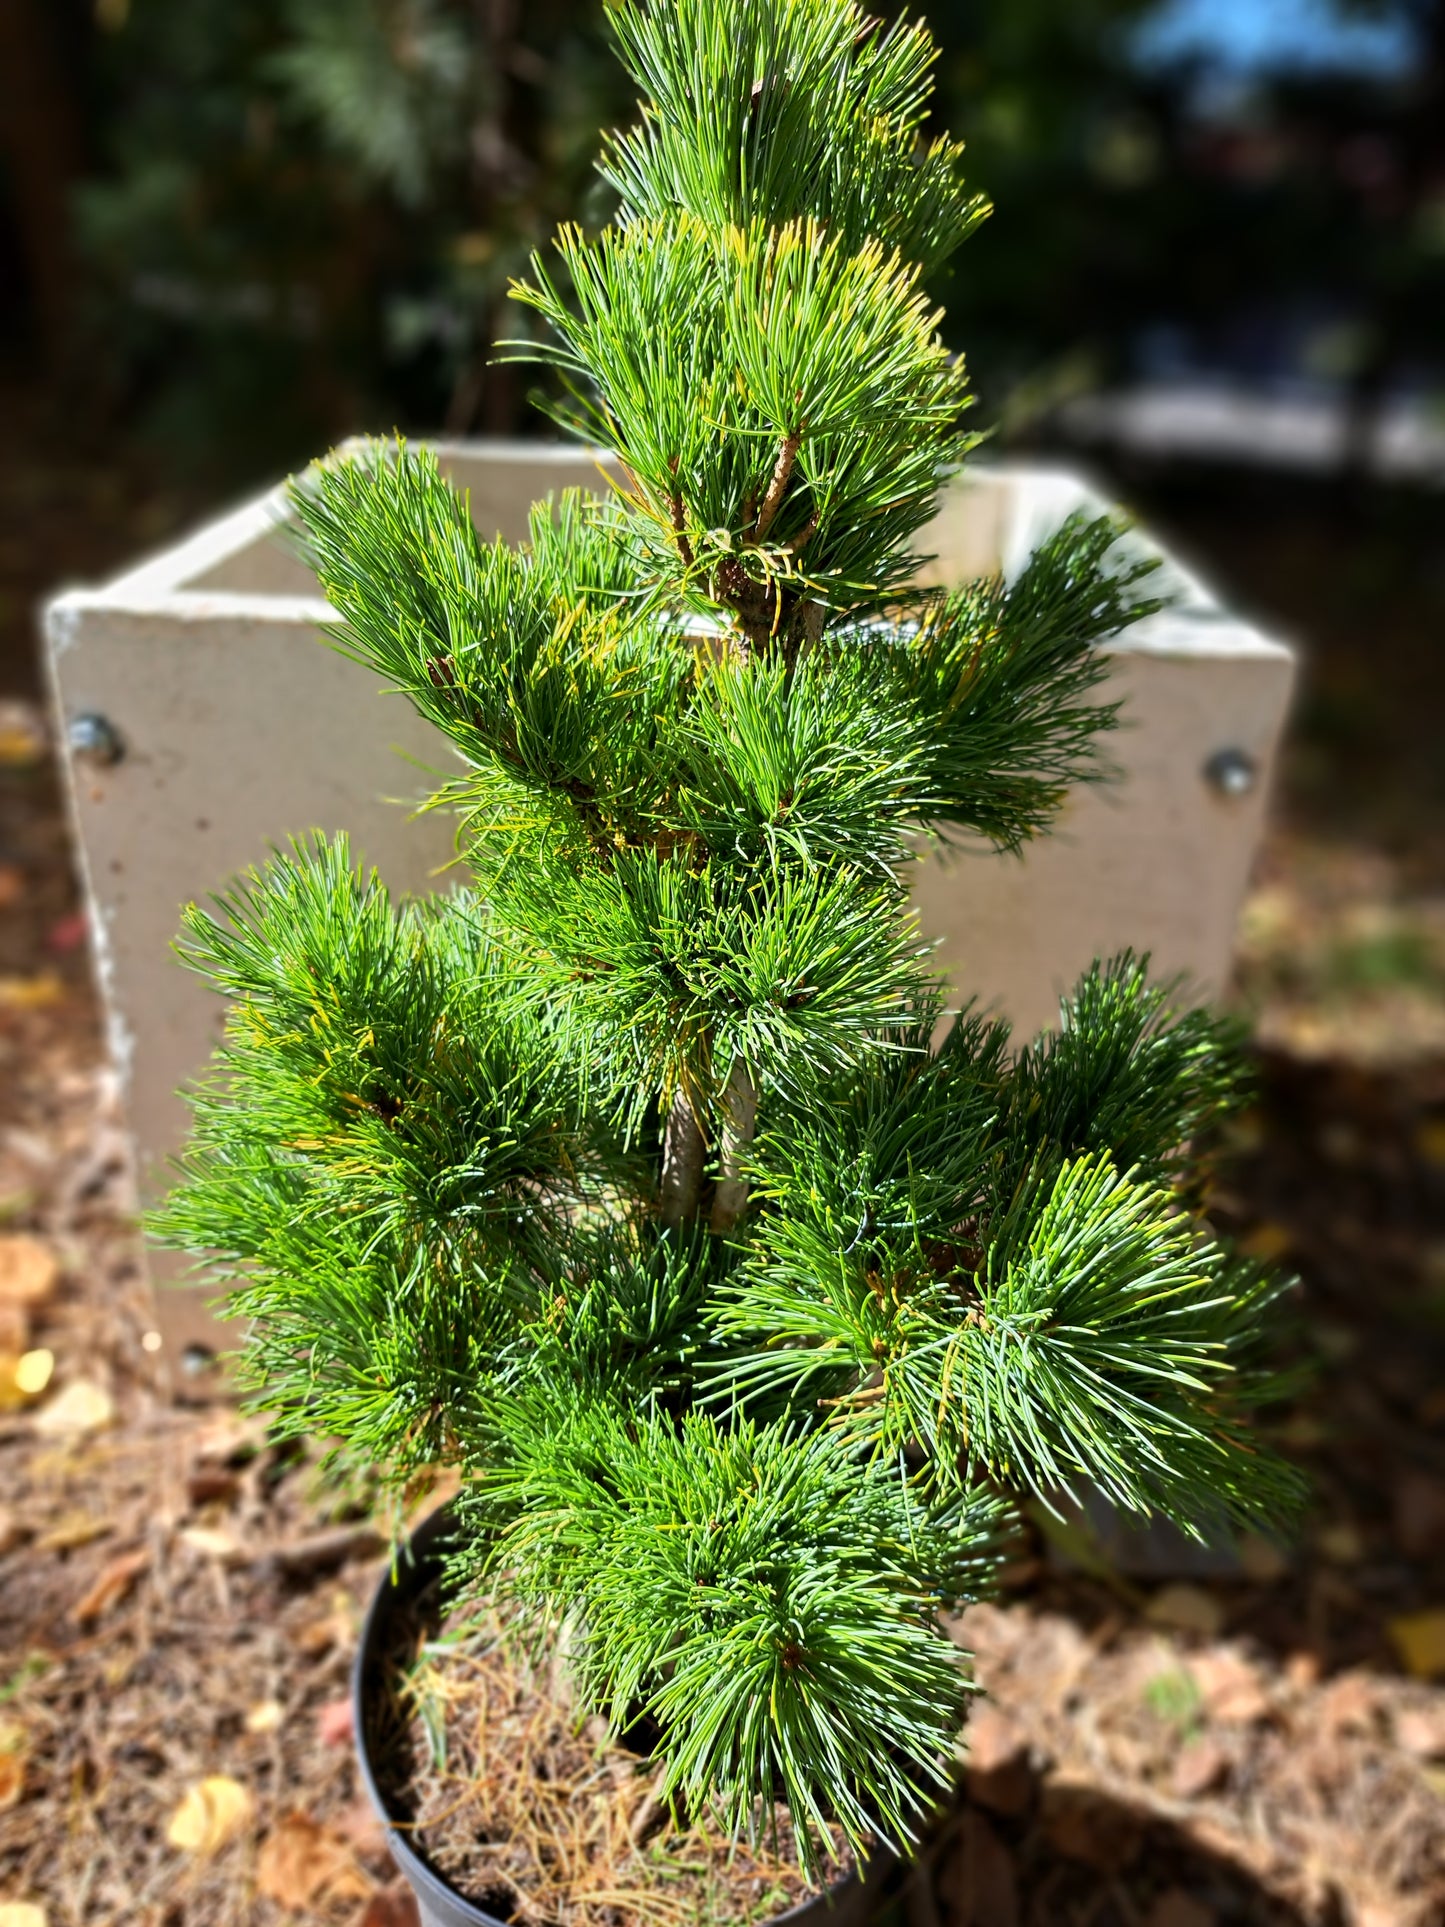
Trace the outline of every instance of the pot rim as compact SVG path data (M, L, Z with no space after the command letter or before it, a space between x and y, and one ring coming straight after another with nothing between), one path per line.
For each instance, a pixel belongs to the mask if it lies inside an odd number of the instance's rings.
M464 1895L438 1871L393 1819L378 1785L367 1740L366 1712L368 1675L392 1613L429 1581L442 1562L436 1548L452 1520L451 1507L445 1503L427 1515L405 1539L397 1541L390 1569L382 1574L368 1605L351 1670L351 1699L357 1763L365 1792L384 1829L388 1848L400 1871L421 1897L464 1913L476 1927L508 1927ZM873 1857L863 1881L855 1870L758 1927L793 1927L794 1923L825 1920L859 1885L868 1885L891 1870L891 1857L881 1852Z

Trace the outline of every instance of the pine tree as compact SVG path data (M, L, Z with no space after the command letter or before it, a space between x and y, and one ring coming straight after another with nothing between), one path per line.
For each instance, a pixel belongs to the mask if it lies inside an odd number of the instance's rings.
M425 450L381 445L318 466L294 491L304 538L354 654L452 739L465 770L436 800L457 812L470 885L395 904L338 839L304 841L185 919L188 957L233 1003L162 1235L221 1264L249 1333L245 1368L260 1406L400 1485L441 1460L462 1468L460 1573L550 1629L565 1621L580 1692L615 1721L654 1716L667 1797L710 1802L740 1829L785 1801L811 1872L832 1815L852 1840L905 1840L950 1766L967 1682L941 1616L987 1588L1012 1501L1092 1490L1198 1533L1288 1513L1296 1481L1244 1428L1272 1285L1210 1236L1191 1148L1238 1098L1233 1043L1217 1019L1175 1007L1131 956L1094 968L1064 1006L1062 1029L1023 1046L972 1007L950 1015L906 906L915 839L969 831L1010 852L1045 829L1070 784L1103 774L1105 639L1151 605L1110 524L1070 523L1010 583L919 593L912 550L943 476L965 451L965 380L918 285L983 217L950 140L922 143L932 47L921 26L882 27L846 0L609 0L615 38L647 104L601 159L620 212L595 238L567 228L516 296L550 331L515 352L548 357L567 377L566 422L618 451L624 491L540 504L525 548L487 544Z

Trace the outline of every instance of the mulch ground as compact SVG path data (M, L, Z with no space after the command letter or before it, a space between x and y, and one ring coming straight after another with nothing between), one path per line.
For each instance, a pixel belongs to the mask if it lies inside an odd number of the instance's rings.
M1276 1429L1313 1478L1317 1506L1301 1543L1284 1554L1256 1545L1230 1573L1122 1573L1042 1528L1011 1569L1004 1603L969 1612L959 1625L989 1699L975 1716L964 1800L919 1878L889 1906L910 1927L1204 1927L1225 1921L1419 1927L1445 1919L1445 1516L1445 1065L1417 1048L1376 1063L1272 1047L1259 1051L1260 1101L1235 1132L1211 1208L1233 1234L1302 1274L1293 1345L1311 1375ZM39 1395L0 1392L0 1901L38 1905L52 1927L268 1927L284 1921L390 1922L407 1916L355 1780L345 1682L363 1605L380 1569L379 1537L364 1516L326 1495L309 1454L279 1451L234 1410L215 1374L169 1377L148 1345L150 1313L134 1238L127 1159L63 875L52 864L55 796L44 761L24 759L12 728L7 823L27 879L28 936L12 923L0 983L0 1253L51 1253L55 1280L4 1337L11 1353L51 1353L54 1374Z

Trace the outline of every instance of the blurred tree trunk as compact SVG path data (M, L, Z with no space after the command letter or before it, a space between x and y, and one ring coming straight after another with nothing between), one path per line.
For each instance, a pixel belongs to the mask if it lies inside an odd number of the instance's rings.
M487 89L471 130L471 167L477 226L484 231L493 231L508 205L526 193L534 171L533 163L514 139L510 125L514 91L511 81L519 63L518 0L474 0L474 11L484 52ZM487 435L504 437L516 433L521 392L514 367L490 362L498 340L505 332L507 296L501 291L485 319L481 337L453 389L444 424L447 434L464 434L479 424Z
M26 264L37 339L48 360L58 360L69 338L74 282L69 203L70 188L81 167L81 137L75 94L61 58L51 0L0 0L0 150L7 168Z

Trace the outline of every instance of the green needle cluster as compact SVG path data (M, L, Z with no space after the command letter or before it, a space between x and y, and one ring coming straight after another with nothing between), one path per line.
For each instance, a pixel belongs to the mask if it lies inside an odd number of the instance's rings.
M600 233L568 228L516 296L548 332L528 349L564 370L573 424L617 452L623 488L539 505L521 549L484 541L431 454L386 444L318 466L296 484L295 511L349 651L451 739L461 771L435 802L456 812L468 886L397 905L337 841L305 840L186 920L185 955L233 1001L224 1042L193 1098L196 1130L158 1232L219 1270L249 1328L245 1369L259 1405L400 1485L442 1460L461 1468L462 1576L508 1597L544 1640L563 1626L583 1699L621 1724L651 1715L668 1794L747 1830L787 1803L806 1868L817 1874L829 1826L903 1844L949 1772L969 1681L942 1616L988 1587L1015 1494L1052 1504L1089 1490L1197 1533L1288 1514L1296 1482L1244 1429L1273 1284L1221 1249L1204 1219L1196 1145L1239 1098L1232 1037L1210 1016L1177 1008L1130 955L1095 967L1064 1005L1061 1030L1023 1046L970 1007L950 1013L906 904L919 847L963 832L1011 853L1046 829L1071 784L1103 775L1105 640L1151 605L1110 524L1069 523L1011 581L918 591L913 540L966 447L964 371L941 347L922 283L984 213L950 142L923 140L933 48L921 26L883 26L846 0L608 0L618 47L645 100L640 121L604 152L617 212Z

